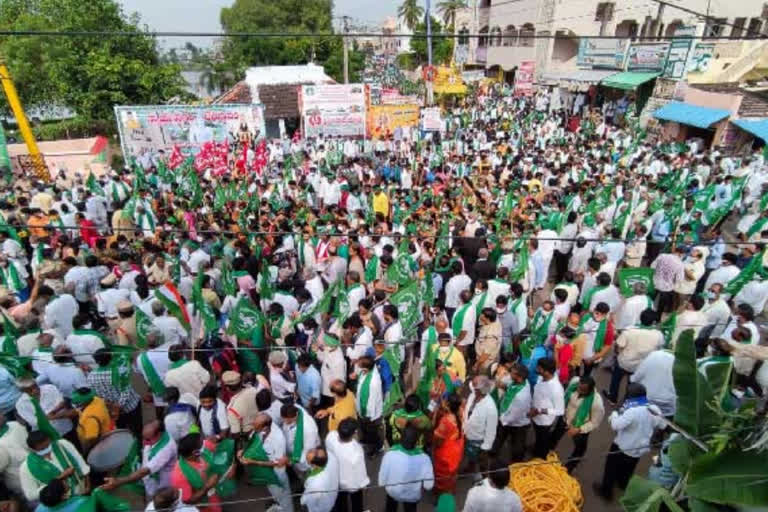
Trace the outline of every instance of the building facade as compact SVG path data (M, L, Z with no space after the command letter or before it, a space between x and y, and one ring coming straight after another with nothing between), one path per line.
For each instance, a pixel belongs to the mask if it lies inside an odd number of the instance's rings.
M455 28L458 37L455 47L455 61L460 64L512 70L523 61L535 61L537 75L544 71L563 69L575 69L579 45L579 36L619 36L634 41L656 41L672 37L679 27L700 25L705 37L768 35L768 7L763 0L740 0L728 2L712 2L708 0L676 0L675 5L697 13L709 13L709 19L671 6L645 0L606 1L602 0L469 0L467 7L458 13ZM754 50L756 41L728 41L731 54L737 57ZM462 37L463 34L479 34L479 37Z

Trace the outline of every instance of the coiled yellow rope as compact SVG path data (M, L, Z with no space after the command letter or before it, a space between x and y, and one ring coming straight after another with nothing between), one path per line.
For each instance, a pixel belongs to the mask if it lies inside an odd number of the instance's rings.
M541 459L536 459L523 463L517 463L510 466L511 479L509 487L515 491L521 499L525 512L579 512L584 502L580 486L577 480L570 476L555 453L549 453L545 465Z

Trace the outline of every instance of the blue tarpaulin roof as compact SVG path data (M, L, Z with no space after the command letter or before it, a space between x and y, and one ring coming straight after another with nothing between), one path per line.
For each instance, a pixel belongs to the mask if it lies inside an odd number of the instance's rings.
M759 138L763 139L764 141L768 142L768 119L763 118L763 119L752 120L742 119L731 121L734 124L743 130L748 132Z
M655 118L668 121L672 121L701 128L708 128L715 123L730 116L730 111L723 109L718 109L700 106L682 102L671 102L656 110L653 114Z

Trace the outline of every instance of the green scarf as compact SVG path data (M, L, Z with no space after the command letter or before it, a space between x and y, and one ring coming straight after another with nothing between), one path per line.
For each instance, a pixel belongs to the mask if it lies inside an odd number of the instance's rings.
M47 415L43 410L38 399L30 396L30 400L34 408L37 426L37 430L44 433L50 438L52 442L62 438L58 432L52 425L47 417Z
M303 411L299 408L298 411L296 425L296 429L291 457L291 464L297 464L301 459L304 446L304 435L303 428L304 422Z
M589 310L593 295L598 292L604 290L608 288L608 286L594 286L585 294L584 298L581 303L583 310Z
M487 296L488 292L486 291L481 294L478 299L475 309L476 314L476 318L479 318L480 315L484 306Z
M362 382L359 396L361 415L363 418L367 418L367 404L369 399L370 393L370 387L373 374L373 368L367 372Z
M16 265L11 261L7 261L7 268L0 269L0 279L2 279L2 283L6 288L12 292L17 292L27 287L23 284L17 270Z
M603 347L605 342L605 338L607 330L608 319L606 318L600 322L599 322L597 331L596 331L593 343L593 350L595 354L599 352ZM592 319L591 313L584 316L577 331L576 335L580 334L584 331L584 327L588 320Z
M269 467L253 465L247 465L246 470L248 481L253 485L273 485L283 487L277 476L273 467ZM269 458L263 447L263 444L259 434L254 432L247 447L242 455L246 458L262 462L268 462Z
M174 362L170 364L170 369L176 369L182 366L188 362L190 362L186 359L181 359L179 360Z
M154 395L160 397L164 395L166 389L164 383L149 359L147 353L145 352L139 356L139 364L140 364L147 381L148 386Z
M595 393L593 392L583 398L577 410L571 426L575 428L579 428L590 419L591 410L594 400ZM565 401L564 401L566 409L567 409L571 396L577 390L579 381L575 378L572 383L567 388L565 392Z
M747 239L751 238L754 234L762 232L764 226L768 221L768 217L761 217L755 221L747 231Z
M462 330L465 315L467 311L471 305L471 302L469 302L455 312L452 323L452 328L453 336L456 340L460 334Z
M2 427L0 427L0 438L1 438L9 431L9 427L8 423L4 423Z
M124 462L118 471L117 477L126 477L141 468L141 454L138 441L134 439L128 454ZM142 481L137 481L131 483L126 486L129 490L138 494L144 494L144 487ZM165 437L169 435L164 432Z
M167 432L163 432L163 433L156 443L153 444L150 448L147 455L148 461L152 459L167 445L170 440L170 436ZM155 478L160 478L158 473L151 475Z
M390 451L398 451L404 453L408 455L413 456L419 455L424 453L422 449L417 447L410 449L406 449L400 444L394 444L390 449Z
M61 469L41 456L36 453L30 453L27 457L27 464L30 472L35 479L46 484L53 480L58 478L61 472L71 467L75 473L66 480L72 493L78 484L78 480L82 478L83 474L76 459L65 449L60 446L57 441L52 441L51 444L52 453Z
M200 473L188 462L183 457L179 457L178 461L181 471L184 477L190 485L195 491L202 489L204 485L204 480Z
M519 384L512 384L508 386L503 397L501 398L499 406L499 410L502 414L507 410L517 395L521 390L525 388L526 383L524 382Z

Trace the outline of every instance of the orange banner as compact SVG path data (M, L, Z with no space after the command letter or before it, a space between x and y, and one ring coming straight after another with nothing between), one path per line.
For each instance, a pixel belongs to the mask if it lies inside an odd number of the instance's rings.
M373 139L381 139L393 135L396 128L409 126L412 127L417 127L419 123L419 106L414 104L412 105L371 105L368 111L368 136Z

